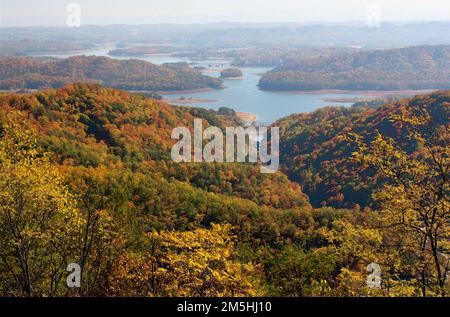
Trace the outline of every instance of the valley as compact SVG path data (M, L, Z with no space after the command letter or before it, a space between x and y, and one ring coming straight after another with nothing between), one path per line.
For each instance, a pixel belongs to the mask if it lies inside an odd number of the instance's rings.
M184 302L180 310L196 310L183 298L230 297L258 298L311 297L335 298L346 297L448 297L450 293L450 64L450 44L448 40L448 21L383 21L377 27L360 21L338 22L271 22L157 23L150 18L150 24L57 26L1 27L0 69L0 297L92 297L173 298ZM122 5L121 15L133 11L131 5ZM138 10L152 12L152 6L142 3Z
M262 76L272 70L267 67L250 67L246 66L240 68L243 72L241 80L224 80L222 89L210 88L203 88L169 91L161 91L155 86L149 86L157 93L163 95L165 99L174 104L217 109L224 107L232 108L238 111L249 113L257 117L260 123L269 124L282 117L299 112L309 112L324 106L335 105L345 105L349 106L353 103L353 99L372 98L395 95L408 96L428 92L418 90L390 91L356 91L334 90L299 91L265 91L258 88ZM233 64L233 60L227 59L209 59L201 60L175 56L171 54L144 54L134 58L156 65L186 63L193 67L198 67L205 76L219 79L221 70L229 67ZM42 57L67 58L80 55L106 57L112 49L111 45L106 47L69 54L38 54ZM115 59L123 60L129 57L123 57L111 56ZM133 89L132 90L144 93L149 90ZM215 66L220 64L222 68Z

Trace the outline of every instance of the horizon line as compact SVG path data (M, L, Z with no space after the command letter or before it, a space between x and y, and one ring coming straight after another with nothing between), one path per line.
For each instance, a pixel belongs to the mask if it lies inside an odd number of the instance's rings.
M138 23L134 24L126 23L85 24L80 26L79 28L86 27L97 27L120 26L127 26L131 27L136 26L151 26L162 25L185 26L193 26L225 24L246 25L313 25L318 26L322 25L345 24L366 24L366 21L362 20L347 20L325 21L307 21L303 22L299 21L278 21L266 22L250 21L246 22L238 21L230 21L222 20L224 21L204 22L194 22L184 23L172 22ZM385 20L381 21L381 24L403 24L426 23L434 23L438 22L445 23L450 23L450 18L446 19L416 20L414 19L408 20ZM9 28L62 28L67 26L63 24L53 25L38 24L30 25L11 25L5 26L0 23L0 28L4 29Z

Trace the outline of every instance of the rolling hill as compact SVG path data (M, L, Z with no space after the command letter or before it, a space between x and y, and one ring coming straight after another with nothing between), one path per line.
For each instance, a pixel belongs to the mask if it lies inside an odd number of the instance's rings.
M315 58L286 63L263 75L259 83L260 88L264 90L299 91L326 90L334 89L341 90L410 90L433 89L450 89L450 46L440 45L438 46L421 46L396 49L364 51L356 53L341 54L337 56Z
M295 114L275 122L274 126L280 126L280 161L283 170L291 179L300 183L305 193L309 195L312 204L317 207L325 205L339 207L369 206L372 201L371 194L384 183L380 179L374 179L374 171L370 169L361 167L352 157L352 153L359 150L356 144L348 141L345 136L351 133L361 136L367 145L378 132L382 135L396 140L410 153L414 153L417 149L416 145L411 143L405 130L391 117L404 113L411 113L427 110L431 115L430 130L444 129L441 133L445 136L450 124L450 91L441 91L426 95L420 95L412 99L405 99L388 103L374 110L366 107L326 107L310 113Z
M124 60L118 60L105 57L87 56L77 56L64 59L43 59L27 57L0 57L0 90L21 89L59 88L68 83L77 82L100 83L110 87L138 91L165 91L188 90L210 88L221 88L222 82L218 79L203 75L198 71L185 64L167 64L160 66L136 59Z

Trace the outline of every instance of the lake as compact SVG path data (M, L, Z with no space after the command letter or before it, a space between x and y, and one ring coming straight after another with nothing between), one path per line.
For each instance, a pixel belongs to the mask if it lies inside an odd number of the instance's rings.
M271 69L268 68L260 68L253 67L249 68L241 68L244 75L242 80L225 80L224 84L227 88L224 89L185 94L173 94L163 95L167 98L176 99L185 98L214 100L215 102L200 103L196 102L190 103L191 105L208 108L215 109L222 107L227 107L232 108L238 111L247 112L256 115L258 122L269 124L276 120L294 113L305 112L309 112L325 106L336 105L336 103L325 102L321 99L328 98L367 98L367 96L352 94L296 94L280 92L270 92L259 90L257 86L261 74ZM209 76L218 76L218 74L207 72ZM338 103L341 105L350 105L353 103Z
M276 120L294 113L305 112L309 112L325 106L336 105L350 105L353 103L338 102L327 102L322 99L329 98L367 98L368 96L357 94L318 94L314 93L300 94L296 94L281 92L270 92L259 90L257 85L261 75L271 68L251 67L241 68L244 75L242 80L224 80L225 89L213 90L191 93L169 94L164 94L164 98L171 99L186 99L193 98L193 103L188 100L183 100L182 105L189 105L211 109L217 109L221 107L226 107L234 109L238 111L250 113L257 116L257 122L265 124L270 124ZM143 57L136 57L136 58L160 65L164 63L175 62L184 62L193 63L194 66L202 66L206 68L204 74L217 77L221 74L219 70L230 66L231 60L215 60L193 61L183 58L175 57L167 55L148 55ZM106 47L93 50L60 54L48 54L39 56L50 56L62 58L77 55L87 55L108 56L108 51L115 47ZM196 99L207 100L209 102L195 102ZM120 59L127 59L130 57L110 57ZM174 105L178 102L170 102Z

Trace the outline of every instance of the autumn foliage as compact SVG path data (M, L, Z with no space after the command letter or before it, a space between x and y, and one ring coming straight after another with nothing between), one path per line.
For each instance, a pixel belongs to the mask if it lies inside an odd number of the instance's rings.
M46 90L24 95L1 94L0 102L0 294L7 296L388 296L448 296L449 154L448 122L449 91L443 91L387 104L376 110L367 108L325 108L309 114L294 115L278 122L281 130L283 173L260 174L257 164L176 164L170 160L171 130L179 125L192 128L193 118L202 118L204 126L215 125L221 127L239 124L232 114L168 105L162 102L95 84L72 84L57 90ZM67 288L65 279L69 262L81 266L81 288ZM367 285L367 265L377 263L382 269L382 281L378 289Z

